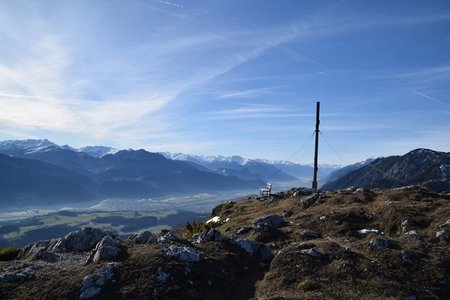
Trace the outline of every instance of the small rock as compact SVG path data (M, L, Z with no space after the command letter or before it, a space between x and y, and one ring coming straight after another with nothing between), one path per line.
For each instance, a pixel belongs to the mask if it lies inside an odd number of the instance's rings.
M224 237L223 237L219 230L215 229L210 229L212 230L201 232L203 233L195 234L191 240L195 243L199 244L211 241L222 241L226 238Z
M379 238L372 238L369 243L375 250L383 250L391 247L391 242L384 238L377 237Z
M401 227L403 231L406 231L407 227L409 224L409 223L408 219L406 219L401 222Z
M308 208L315 204L316 201L320 198L318 193L315 193L301 199L301 201L302 203L304 208Z
M180 240L179 237L174 234L170 232L158 238L158 243L165 244L169 243L173 241L178 241Z
M412 230L407 232L403 235L413 237L419 240L421 240L424 238L414 230Z
M176 259L181 262L197 262L200 260L200 256L196 251L196 250L191 247L185 246L180 247L178 246L172 245L167 248L163 249L163 253L162 251L163 256L168 257L173 257Z
M326 215L325 217L324 215L320 217L319 220L325 220L326 219Z
M105 283L112 280L114 276L113 269L115 267L120 265L122 264L112 264L110 263L100 269L97 273L97 278L95 282L95 285L99 286L103 286Z
M272 214L274 215L270 215L254 219L253 222L252 221L254 227L259 228L257 227L268 226L272 226L276 228L283 226L285 224L285 220L282 215Z
M310 239L314 239L318 238L318 234L315 232L311 230L305 229L304 230L300 230L300 236L304 238Z
M155 243L156 241L156 239L153 234L149 231L143 231L136 234L131 235L128 237L129 239L134 241L136 244Z
M439 225L439 231L437 231L436 236L437 238L446 240L450 240L450 220L448 220L444 223Z
M323 255L322 254L313 248L308 248L310 249L304 249L299 251L303 254L305 254L311 257L319 258Z
M450 229L450 220L448 220L444 223L439 225L440 230L441 229L448 228Z

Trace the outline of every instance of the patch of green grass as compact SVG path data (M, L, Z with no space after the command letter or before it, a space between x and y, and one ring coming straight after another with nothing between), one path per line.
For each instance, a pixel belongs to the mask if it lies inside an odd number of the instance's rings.
M191 225L188 221L185 226L185 227L187 231L185 235L185 236L187 239L191 238L194 234L203 232L209 230L214 227L215 223L214 225L207 224L203 222L199 222L193 221Z
M10 247L6 247L8 248L0 248L0 261L9 261L15 259L20 251L21 250L16 248Z
M233 207L235 203L236 202L229 202L222 204L222 207L225 209L229 209Z

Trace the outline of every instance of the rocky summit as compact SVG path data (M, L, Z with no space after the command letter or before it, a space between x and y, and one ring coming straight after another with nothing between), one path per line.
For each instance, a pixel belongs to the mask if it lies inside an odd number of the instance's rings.
M419 187L411 186L397 189L349 189L312 194L308 189L296 189L266 197L250 197L244 200L222 204L214 209L210 218L203 223L196 222L158 236L146 231L124 239L102 230L87 228L56 240L36 242L25 247L15 260L0 263L0 299L273 299L448 299L450 292L450 195L446 193L435 193Z

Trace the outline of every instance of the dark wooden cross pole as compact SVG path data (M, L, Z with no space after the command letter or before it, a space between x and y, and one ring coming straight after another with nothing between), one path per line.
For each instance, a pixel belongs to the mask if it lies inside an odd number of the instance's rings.
M317 102L316 113L316 120L315 139L315 147L314 166L314 173L313 177L312 188L313 192L317 192L317 181L318 161L318 153L319 137L319 133L320 117L319 119L320 111L320 102Z

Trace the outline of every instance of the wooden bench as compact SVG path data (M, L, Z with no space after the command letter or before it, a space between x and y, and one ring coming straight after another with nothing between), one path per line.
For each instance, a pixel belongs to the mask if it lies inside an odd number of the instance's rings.
M271 191L272 185L271 183L267 183L267 184L266 188L260 189L260 195L263 196L269 196L271 195Z

